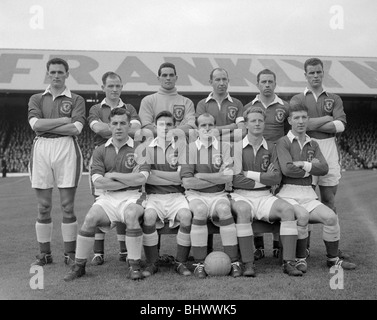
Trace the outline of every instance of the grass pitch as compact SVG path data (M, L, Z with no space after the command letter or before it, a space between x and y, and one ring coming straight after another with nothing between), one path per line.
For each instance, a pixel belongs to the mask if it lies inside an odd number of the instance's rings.
M298 279L284 275L278 260L272 257L272 242L270 233L265 235L266 258L256 262L257 278L209 277L202 281L192 276L185 278L179 276L171 270L165 269L150 278L137 282L126 279L125 263L118 261L118 246L115 230L107 233L105 243L105 264L97 267L87 265L87 275L71 283L64 283L63 278L69 269L63 263L63 246L60 228L61 216L58 190L54 190L52 219L54 224L52 247L54 263L43 268L44 276L43 289L31 289L30 281L34 274L30 273L30 265L38 251L34 225L37 214L36 198L28 177L11 177L0 179L0 299L30 300L114 300L118 299L137 300L261 300L377 300L377 258L376 254L377 240L377 171L355 171L343 173L336 200L337 210L340 216L341 234L341 249L351 254L353 262L357 263L358 267L355 271L344 271L343 289L331 289L330 284L333 275L326 266L325 249L322 238L320 225L315 225L312 233L311 246L311 255L308 259L308 273ZM93 200L89 192L88 177L83 175L76 197L75 210L80 227ZM176 244L174 235L162 235L161 254L175 255ZM220 236L215 234L214 243L215 250L221 250Z

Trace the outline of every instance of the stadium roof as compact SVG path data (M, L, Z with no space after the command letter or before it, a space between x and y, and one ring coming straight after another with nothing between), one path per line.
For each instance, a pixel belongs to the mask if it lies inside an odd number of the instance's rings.
M159 65L164 62L171 62L176 65L178 77L177 87L180 93L208 93L211 89L208 82L210 73L212 69L219 66L227 69L230 79L230 93L246 94L257 93L259 89L255 86L257 73L264 68L269 68L277 74L277 93L286 94L292 94L303 91L306 85L303 70L303 63L309 56L224 54L189 53L95 51L73 51L6 49L0 49L0 91L7 92L15 91L19 92L40 91L47 86L45 79L46 62L53 57L60 57L66 59L70 66L70 76L67 80L67 84L71 90L79 92L90 92L101 91L101 76L108 71L114 71L120 74L123 80L124 86L123 90L132 93L144 93L155 92L159 86L156 76ZM325 77L324 84L325 88L332 92L344 95L377 95L377 57L320 57L325 65Z

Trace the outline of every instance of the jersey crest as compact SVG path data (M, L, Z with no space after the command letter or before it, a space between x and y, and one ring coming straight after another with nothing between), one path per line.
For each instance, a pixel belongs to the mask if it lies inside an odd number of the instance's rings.
M133 169L136 165L136 160L135 162L136 154L134 153L130 153L126 154L126 159L125 164L126 168L131 169Z
M65 115L70 115L72 110L72 102L70 101L62 101L62 103L60 107L60 111Z
M182 121L184 117L185 111L185 106L183 105L174 105L173 108L173 114L176 121Z
M307 155L307 160L308 162L312 162L312 161L314 158L314 150L308 150Z
M169 155L168 156L168 160L167 158L170 167L171 169L176 170L178 169L178 154L175 152L173 153Z
M333 110L334 104L334 100L332 99L325 99L324 102L324 109L327 113L331 113Z
M212 156L212 162L214 166L217 170L221 170L220 169L223 163L223 158L221 154L216 154Z
M237 112L237 108L233 106L228 106L228 111L227 115L230 120L233 121L236 119Z
M268 155L264 155L262 156L262 160L261 167L262 171L266 172L268 167L270 164L270 156Z
M285 118L285 110L280 108L277 108L275 112L275 118L276 122L281 123L283 123Z

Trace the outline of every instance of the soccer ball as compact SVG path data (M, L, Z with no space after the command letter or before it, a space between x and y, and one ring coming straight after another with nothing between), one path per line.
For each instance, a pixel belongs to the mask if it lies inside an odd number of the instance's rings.
M204 262L204 268L206 272L209 276L225 276L229 274L231 269L231 261L229 256L225 253L221 251L214 251L207 255L207 256Z

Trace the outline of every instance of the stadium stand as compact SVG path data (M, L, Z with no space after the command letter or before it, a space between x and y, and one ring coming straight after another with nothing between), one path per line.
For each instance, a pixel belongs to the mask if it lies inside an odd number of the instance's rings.
M370 114L362 113L352 113L346 116L350 119L346 131L339 137L339 145L341 149L342 161L342 169L348 170L367 169L377 169L377 112L371 112Z
M92 154L93 146L93 142L94 134L87 124L86 124L78 138L78 142L82 152L83 158L83 171L88 173L89 169L89 162Z

